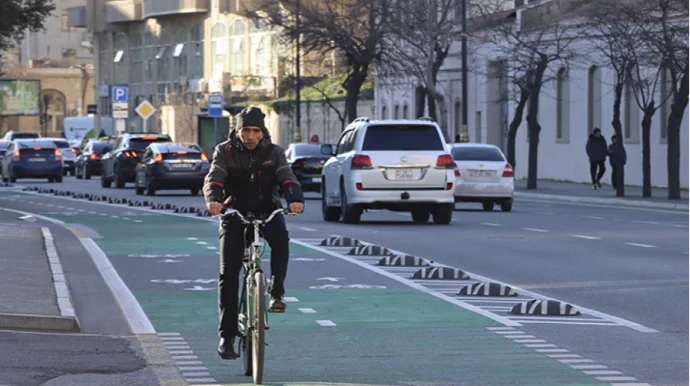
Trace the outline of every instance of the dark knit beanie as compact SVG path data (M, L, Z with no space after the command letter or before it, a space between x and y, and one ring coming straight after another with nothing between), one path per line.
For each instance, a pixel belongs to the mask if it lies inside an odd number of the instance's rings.
M255 126L265 130L264 120L265 114L259 108L255 107L245 107L237 116L237 122L236 127L238 130L244 127L251 126Z

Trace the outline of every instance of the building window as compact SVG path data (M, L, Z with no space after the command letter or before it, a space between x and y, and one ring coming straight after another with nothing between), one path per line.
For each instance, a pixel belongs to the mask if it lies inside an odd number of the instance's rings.
M155 36L150 32L146 32L144 40L146 57L145 70L146 75L145 80L146 83L154 83L155 79L154 74L155 74L155 70L154 66L156 54L156 46L157 42Z
M164 95L170 91L169 86L171 75L170 71L171 69L170 63L172 55L170 40L170 36L166 33L162 32L159 38L159 44L157 47L156 59L157 63L157 79L158 83L157 90L157 95Z
M226 28L225 24L221 22L217 22L212 29L212 47L211 51L212 59L212 69L213 77L217 78L221 77L226 68L226 54L227 50L226 39Z
M400 119L399 112L400 112L399 109L399 105L395 105L394 110L394 119Z
M185 85L182 81L182 77L187 77L188 61L188 57L189 45L187 41L188 39L188 34L186 30L180 29L176 35L175 43L172 47L173 65L173 89L179 93L183 93Z
M267 40L267 35L256 35L251 38L253 44L252 55L253 57L251 61L252 67L251 73L254 75L269 75L269 63L266 40Z
M403 109L403 119L409 119L409 108L407 104L404 104Z
M639 143L640 122L639 121L639 109L635 97L635 92L629 77L624 87L624 119L623 126L625 140L631 143Z
M131 83L136 84L140 84L143 80L143 48L142 35L138 33L133 33L130 44L131 71Z
M192 50L190 54L191 58L191 70L190 74L192 78L203 78L204 65L203 58L203 24L200 24L192 28L191 33L191 39L190 46Z
M556 101L557 105L556 114L556 118L557 140L562 141L568 141L569 137L569 104L570 100L569 93L569 85L568 72L566 68L560 68L557 74L557 80Z
M68 20L68 11L67 9L63 9L61 13L61 30L64 32L71 32L76 30L77 29L73 27L69 27Z
M601 128L601 70L596 66L592 66L588 72L588 97L587 102L588 124L588 130L587 135L591 134L596 127Z
M247 59L245 51L247 48L245 45L245 38L246 30L245 23L241 20L237 19L232 25L230 35L231 63L230 71L232 76L241 76L246 75L247 66L246 59Z
M386 106L383 106L381 109L381 119L383 120L387 119L387 110Z
M125 53L127 52L127 36L123 34L117 34L114 39L113 60L114 66L114 75L115 83L120 84L129 84L129 73L127 64L129 59Z
M100 70L100 79L103 84L111 84L112 80L111 75L111 71L113 59L111 52L112 44L111 46L110 34L103 34L99 40L100 46L99 60Z

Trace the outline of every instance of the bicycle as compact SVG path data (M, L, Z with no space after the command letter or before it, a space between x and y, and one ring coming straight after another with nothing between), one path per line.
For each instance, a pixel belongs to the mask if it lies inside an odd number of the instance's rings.
M265 337L265 331L269 329L266 305L270 299L266 290L267 282L261 266L261 250L263 243L260 237L259 229L274 218L276 214L291 215L299 215L284 208L275 210L264 219L255 217L250 211L245 218L238 210L229 209L214 217L219 217L221 222L227 217L237 216L242 223L253 227L253 235L249 249L249 255L243 261L243 284L238 309L238 329L240 336L238 343L238 354L243 357L243 363L246 376L252 375L255 384L261 384L263 376Z

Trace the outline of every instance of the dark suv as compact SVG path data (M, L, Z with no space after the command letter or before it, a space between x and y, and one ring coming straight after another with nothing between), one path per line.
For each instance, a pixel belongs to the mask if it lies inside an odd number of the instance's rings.
M172 142L171 137L167 135L157 134L139 134L125 133L116 139L111 151L104 155L102 159L101 186L106 187L110 187L113 182L116 188L124 188L126 182L135 182L135 169L140 160L144 151L151 143L158 142Z

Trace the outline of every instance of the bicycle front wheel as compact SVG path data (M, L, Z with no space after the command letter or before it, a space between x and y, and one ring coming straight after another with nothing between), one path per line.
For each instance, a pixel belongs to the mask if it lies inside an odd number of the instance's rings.
M254 277L253 298L253 319L252 323L253 327L251 343L252 343L252 363L254 384L262 384L263 373L265 340L266 297L265 279L263 272L256 272Z

